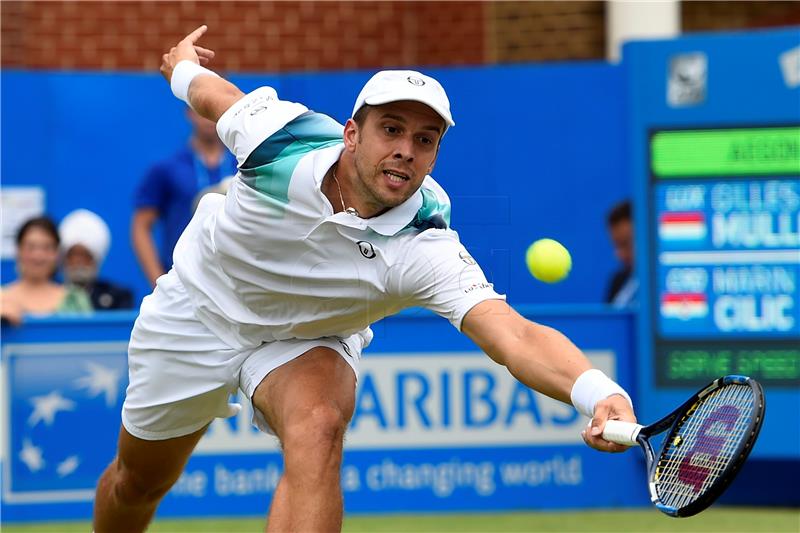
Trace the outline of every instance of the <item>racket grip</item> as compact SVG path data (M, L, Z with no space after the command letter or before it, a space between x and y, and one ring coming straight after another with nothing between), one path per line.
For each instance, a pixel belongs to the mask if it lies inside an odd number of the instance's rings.
M637 445L636 438L643 426L635 423L612 420L607 420L604 429L602 436L605 440L616 443L628 446L633 446Z

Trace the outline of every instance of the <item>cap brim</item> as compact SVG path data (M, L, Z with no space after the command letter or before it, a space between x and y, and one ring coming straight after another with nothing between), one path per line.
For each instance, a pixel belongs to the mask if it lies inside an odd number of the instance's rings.
M392 94L374 95L364 100L364 104L371 105L380 105L398 101L414 101L422 103L426 105L432 109L443 118L447 127L455 126L455 123L449 113L440 107L420 98L414 94L399 94L396 92L390 93Z

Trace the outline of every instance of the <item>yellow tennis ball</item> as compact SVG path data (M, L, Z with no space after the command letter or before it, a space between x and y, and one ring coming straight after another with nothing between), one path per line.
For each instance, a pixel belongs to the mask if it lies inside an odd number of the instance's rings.
M552 239L545 238L536 241L527 249L526 256L526 264L532 276L541 281L548 283L555 283L564 279L570 272L572 265L572 260L569 252L563 245Z

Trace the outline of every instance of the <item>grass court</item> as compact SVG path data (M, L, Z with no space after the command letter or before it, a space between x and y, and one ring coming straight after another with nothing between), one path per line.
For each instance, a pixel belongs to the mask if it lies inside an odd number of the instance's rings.
M692 533L699 532L742 533L761 532L778 533L785 532L800 533L800 509L768 509L717 507L690 518L676 519L668 517L653 509L610 511L534 512L415 515L358 515L345 518L344 531L350 533L458 533L591 532L648 532ZM263 519L247 518L177 520L173 519L157 519L148 531L154 533L218 533L263 532ZM21 525L2 524L2 533L66 533L91 531L90 521Z

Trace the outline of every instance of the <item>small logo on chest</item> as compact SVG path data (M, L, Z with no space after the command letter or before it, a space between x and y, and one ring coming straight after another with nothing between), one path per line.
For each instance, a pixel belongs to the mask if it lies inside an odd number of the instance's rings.
M375 257L376 253L373 246L370 242L366 241L358 241L357 244L360 252L362 256L368 259L371 259Z

